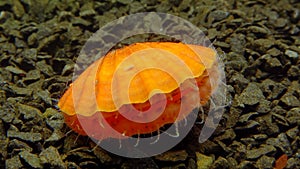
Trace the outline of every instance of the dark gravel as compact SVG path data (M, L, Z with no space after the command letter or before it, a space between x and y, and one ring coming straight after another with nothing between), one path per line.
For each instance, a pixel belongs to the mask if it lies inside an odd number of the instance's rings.
M300 6L299 0L230 0L226 1L220 0L213 1L201 0L142 0L138 1L128 0L120 0L95 2L90 0L2 0L0 6L0 168L155 168L211 168L246 169L250 168L267 169L272 169L277 159L285 153L288 157L286 169L300 168L300 139L299 135L300 115ZM78 136L64 125L63 117L57 108L56 104L71 81L75 62L83 45L90 36L105 24L122 16L140 12L149 12L151 11L164 12L184 18L200 28L208 36L218 51L224 51L224 58L227 84L229 89L228 97L233 99L231 105L227 107L218 128L210 139L202 144L197 143L201 125L195 125L187 137L177 146L165 153L154 157L142 159L130 159L120 157L102 150L86 137ZM141 35L123 42L127 44L136 41L157 41L166 37Z

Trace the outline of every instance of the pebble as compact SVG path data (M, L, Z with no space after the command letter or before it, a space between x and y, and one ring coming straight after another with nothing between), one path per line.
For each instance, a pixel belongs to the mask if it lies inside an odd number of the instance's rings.
M247 105L252 106L258 104L261 100L265 100L265 98L262 92L259 87L256 83L249 83L247 87L243 91L239 97L238 100L239 105L242 107L245 105Z
M7 137L12 138L16 138L20 139L24 141L35 142L41 141L42 140L42 136L41 133L29 132L23 132L15 131L15 129L8 128L10 129L7 132Z
M292 155L292 151L290 142L289 141L286 134L284 133L280 133L277 138L278 142L278 144L277 145L273 145L279 147L281 150L283 152L289 156Z
M280 125L288 127L289 125L287 121L284 116L274 113L272 113L272 117L274 118L274 122L275 122Z
M187 169L193 169L197 168L197 165L194 159L190 158L188 162L188 164Z
M265 28L257 26L249 26L247 29L251 32L258 34L257 33L259 34L266 35L270 33L270 31Z
M225 141L223 140L230 141L231 141L235 139L236 135L233 129L229 129L225 130L224 134L221 135L217 137L216 136L216 140Z
M289 138L292 139L296 139L296 136L300 135L299 134L299 128L298 127L294 127L294 128L289 129L286 133Z
M286 54L289 58L293 59L297 59L299 56L297 52L290 50L286 50L285 52L285 56Z
M283 95L280 100L283 104L284 106L291 107L300 107L300 102L299 98L298 98L290 93L287 93Z
M258 159L256 164L259 169L272 169L273 167L274 162L275 164L275 158L273 157L269 157L265 155L262 156L262 157Z
M40 159L39 158L36 154L32 154L29 152L25 150L19 153L19 157L29 166L36 169L39 169L43 168L40 163Z
M273 70L280 70L280 69L282 66L281 62L276 58L272 57L271 56L267 54L267 55L262 56L265 60L266 58L266 70L268 70L268 69L272 71Z
M101 163L105 164L110 163L111 163L113 159L102 149L98 147L94 149L93 148L93 153L95 154L98 159L100 159Z
M33 91L32 89L22 87L18 87L14 85L9 85L8 88L9 88L9 92L10 92L19 96L27 96L27 97L31 96L31 95Z
M237 168L242 169L251 169L255 168L255 165L254 167L253 162L245 160L243 161L239 164Z
M45 60L41 61L40 61L36 63L36 68L46 75L50 77L54 75L54 72L51 66L47 64L46 64Z
M299 79L300 78L299 74L300 76L300 69L298 64L298 66L294 65L292 65L288 71L288 73L287 71L288 77Z
M50 168L60 169L64 169L66 168L65 164L62 160L60 155L58 151L55 147L51 146L42 151L39 155L41 162L44 166L48 166Z
M42 121L42 114L40 110L34 107L18 103L18 108L20 112L23 116L25 121L30 121L32 120L36 122L34 123L41 123Z
M13 140L10 140L8 144L8 148L12 150L11 154L12 153L13 154L17 153L21 151L25 151L32 152L33 148L32 148L26 143L22 141L15 139L11 139Z
M7 133L7 137L14 138L18 138L24 141L37 142L42 140L42 135L40 133L26 132L22 132L8 131Z
M5 160L5 163L6 169L18 169L23 167L23 165L20 160L18 155L17 155L15 156L14 156L11 158Z
M268 135L264 134L257 134L253 135L253 138L258 141L266 140L268 137Z
M198 152L196 152L197 165L197 169L209 169L213 163L214 159L213 161L213 157L207 156Z
M47 90L35 90L34 95L33 93L33 98L36 99L40 99L48 105L52 105L52 100L50 96L50 92Z
M149 158L142 158L138 159L131 159L125 160L127 161L123 163L121 167L121 169L129 169L136 168L138 165L138 168L144 168L144 169L148 168L155 169L159 169L158 165L157 165L153 159ZM185 165L183 164L185 166L180 166L182 165L180 164L177 165L168 167L165 168L174 168L179 167L178 169L183 167L186 168Z
M54 144L60 140L65 136L65 134L58 130L54 130L54 131L49 138L46 139L45 142Z
M259 52L264 53L274 45L274 41L269 39L258 39L253 42L254 44L254 49L256 48Z
M215 161L214 162L210 168L211 169L220 169L218 168L226 169L230 169L229 163L226 158L219 156L221 157L217 157L219 158Z
M234 88L236 93L240 94L242 91L242 90L246 88L249 82L249 80L245 78L243 74L239 73L235 73L235 75L234 73L230 79L229 78L229 83L234 83Z
M63 128L64 124L64 118L62 114L63 113L61 113L56 110L52 108L47 108L45 112L43 113L43 117L47 120L45 120L47 125L52 129L55 130L61 130Z
M270 49L266 52L272 56L276 56L275 57L280 55L281 53L282 52L278 49L276 48L272 48Z
M245 35L241 34L233 34L230 39L231 51L234 52L235 52L242 55L244 54L246 41Z
M300 115L299 117L300 112L300 108L298 107L294 108L293 108L288 111L286 116L287 120L290 124L291 125L298 125L299 127L300 123Z
M260 87L262 91L266 96L268 100L272 100L277 99L286 91L286 87L280 83L274 81L270 79L265 79L267 80L263 80L261 84L260 82Z
M213 11L209 14L208 19L212 19L212 21L220 21L228 17L229 16L229 12L221 10L216 10L214 11Z
M271 155L276 152L276 148L274 146L270 145L262 144L264 145L260 145L262 146L256 149L252 149L247 151L246 154L246 158L251 160L256 159L264 155Z
M238 122L246 124L248 121L254 118L253 116L259 115L258 114L257 112L249 112L251 113L244 114L240 116Z
M155 159L162 161L184 161L186 160L188 155L186 151L184 150L180 150L182 151L168 151L162 154L155 156Z
M41 77L40 71L35 69L36 70L31 70L27 73L25 78L22 79L23 82L27 85L40 79Z
M27 73L23 70L22 70L19 68L11 66L8 66L4 68L12 73L19 75L24 75Z
M298 158L294 158L292 157L288 159L286 169L294 169L298 167L300 167L300 160L298 156Z

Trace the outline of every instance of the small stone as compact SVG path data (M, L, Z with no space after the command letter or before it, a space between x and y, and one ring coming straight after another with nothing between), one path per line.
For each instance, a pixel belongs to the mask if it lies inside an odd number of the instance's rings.
M16 156L13 157L9 159L6 159L5 162L6 169L18 169L23 167L23 166L19 158L20 157L16 155Z
M209 39L215 39L217 37L218 33L218 31L214 28L210 28L212 29L208 29L208 35L207 35Z
M276 57L272 57L271 55L267 54L264 55L259 59L263 60L262 67L263 65L263 69L269 72L280 71L282 68L283 67L281 63Z
M240 139L242 143L249 146L253 146L257 145L257 141L255 139L251 138L242 138Z
M12 138L16 138L20 139L24 141L35 142L41 141L42 139L42 135L40 133L30 132L22 132L16 131L13 129L9 128L9 130L7 132L7 137Z
M299 56L297 52L290 50L286 50L285 52L285 56L286 54L289 58L293 59L297 59Z
M45 112L44 111L43 116L46 120L47 125L48 125L54 130L59 130L63 128L64 122L64 118L62 114L63 113L61 113L56 110L51 108L47 108Z
M54 131L50 137L45 140L47 142L55 143L56 142L60 140L65 136L63 132L62 134L62 132L58 130L54 130Z
M93 152L96 156L101 162L101 163L106 164L112 162L113 159L106 153L108 152L106 152L102 149L97 146L97 147L93 149ZM94 144L93 146L95 146Z
M266 140L268 137L268 135L264 134L255 134L257 135L253 135L253 138L258 141Z
M275 122L278 124L285 126L289 126L289 125L286 119L284 119L286 118L281 115L274 113L273 112L272 117L273 117Z
M284 93L286 89L286 87L280 83L274 82L274 81L270 79L267 79L263 81L260 85L260 86L262 90L262 91L267 98L271 100L275 99L279 99L277 98Z
M292 65L288 71L287 73L289 77L295 78L299 78L300 73L300 69L299 66L293 65Z
M62 75L67 75L73 72L74 68L74 64L66 64L63 69L62 71Z
M287 19L283 18L278 18L275 23L274 26L278 28L281 28L287 25L288 21Z
M294 158L292 157L288 159L287 164L285 168L286 169L292 169L299 168L300 166L300 159L298 158Z
M22 17L25 13L25 10L22 4L19 0L12 0L12 5L13 5L12 9L14 13L18 18Z
M242 169L251 169L255 168L255 165L254 167L253 162L245 160L243 161L239 164L237 168Z
M263 155L262 157L258 159L256 164L259 169L272 169L273 167L274 162L275 164L275 158L266 156L267 155Z
M100 168L99 164L93 161L83 161L79 163L79 167L82 168Z
M276 56L275 57L280 55L281 53L281 51L279 49L275 48L272 48L266 52L272 56Z
M259 114L256 112L249 112L251 113L244 114L239 117L239 122L245 124L250 120L253 118L255 118L251 116L255 116Z
M269 39L258 39L254 41L254 48L255 46L258 50L259 51L263 53L265 53L265 51L266 51L274 45L274 41Z
M282 96L280 100L284 105L284 106L291 107L299 107L300 105L300 100L295 96L289 93L286 93L286 94Z
M289 129L286 133L289 138L292 139L296 139L296 135L297 137L299 135L299 131L298 127L294 127L294 128Z
M263 155L274 154L272 153L276 152L276 148L275 147L271 145L267 145L263 144L262 146L256 149L252 149L247 151L246 154L246 158L249 159L256 159L262 156Z
M5 69L15 74L20 75L20 74L24 75L27 73L25 71L20 69L16 67L11 66L7 66L6 68L5 66Z
M227 140L231 141L235 139L236 135L233 129L229 129L224 131L226 132L220 136L216 137L217 140L222 140L220 141Z
M291 155L292 153L291 146L289 140L288 141L287 137L285 133L280 133L277 138L269 138L266 142L267 144L272 145L281 149L281 151L288 155Z
M249 26L247 29L251 32L265 35L270 33L270 31L262 27L256 26Z
M235 52L240 54L243 55L245 50L245 47L244 47L246 43L245 35L241 34L235 34L231 35L230 41L231 49L232 52Z
M279 133L279 128L277 124L276 126L275 122L274 124L272 118L272 114L267 114L264 116L260 116L256 118L256 121L259 122L260 126L259 125L258 129L260 133L264 133L268 135L269 136Z
M27 73L25 78L23 78L23 82L28 85L29 84L40 79L41 78L40 71L35 69L36 70L31 70Z
M243 105L248 105L252 106L259 103L260 101L265 99L265 98L262 92L256 83L249 83L246 89L245 88L241 94L238 99L239 105L243 107Z
M144 169L148 168L155 169L159 169L159 168L153 159L149 158L142 158L138 159L138 158L136 159L131 159L125 160L127 161L123 163L121 167L121 169L129 169L136 168L138 165L138 168L144 168ZM171 166L175 168L177 166Z
M50 77L54 75L54 72L51 66L47 64L46 64L45 60L41 61L40 61L36 63L36 66L38 70L39 70L46 75Z
M213 163L213 157L207 156L198 152L196 152L197 168L198 169L209 169Z
M43 168L40 163L40 160L36 154L32 154L29 152L25 150L25 151L20 152L19 155L21 159L23 159L26 164L33 168L37 169L39 168Z
M229 12L224 11L220 10L214 10L216 11L212 11L209 15L208 17L209 21L211 19L213 21L220 21L228 17L229 16Z
M231 53L226 54L226 57L228 60L226 64L227 65L231 67L239 72L243 69L248 66L248 62L246 60L243 55L233 52L229 52Z
M9 88L11 93L21 96L31 96L32 92L33 92L32 89L20 87L18 87L14 85L9 85L8 88Z
M197 168L197 165L194 159L190 158L188 162L188 164L187 169L193 169Z
M14 151L18 152L26 150L25 151L31 152L33 150L27 143L20 141L16 139L13 139L9 141L8 148L13 150Z
M284 133L280 133L277 138L278 142L278 144L277 145L273 145L279 147L281 150L283 152L289 156L292 155L292 151L290 142L289 141L286 134Z
M243 126L239 126L235 128L238 130L246 130L255 128L259 126L261 124L259 123L258 122L253 120L250 120L245 123L247 124Z
M34 99L40 99L46 103L46 104L51 105L52 105L52 101L50 96L50 92L47 90L36 90L34 93Z
M234 84L234 89L235 89L237 93L241 93L242 91L242 89L247 88L245 87L249 84L249 80L244 77L243 74L238 73L234 73L236 74L233 74L229 81L229 82Z
M14 120L12 119L15 119L15 111L17 111L13 108L12 108L6 104L4 106L0 106L0 119L4 122L9 124L10 123Z
M66 167L69 169L80 169L80 167L74 162L66 161L65 164L66 162Z
M218 168L226 169L230 169L229 163L228 162L225 158L220 156L219 158L218 156L218 158L213 164L210 168L213 169L220 169Z
M261 100L259 104L256 109L257 112L260 113L268 113L271 109L271 102L267 100Z
M23 116L25 120L33 120L38 123L41 123L42 119L42 114L39 109L38 109L34 107L22 104L18 103L20 104L17 104L20 112Z
M58 151L55 147L51 146L48 148L43 150L39 155L41 162L44 166L48 166L50 168L60 169L64 169L66 168L65 164L62 160L60 155Z
M186 151L184 150L180 150L182 151L169 151L159 155L155 156L155 159L162 161L185 161L188 155Z

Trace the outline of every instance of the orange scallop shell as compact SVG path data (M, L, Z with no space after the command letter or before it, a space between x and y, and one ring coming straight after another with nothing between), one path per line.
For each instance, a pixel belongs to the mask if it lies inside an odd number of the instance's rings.
M105 129L108 127L103 125L102 121L106 120L106 124L127 136L138 134L154 132L166 124L174 123L178 114L182 97L186 97L186 101L194 101L188 99L189 92L195 92L186 85L192 78L196 81L199 89L200 103L202 105L206 103L215 87L216 83L210 83L218 80L218 69L216 52L210 48L194 45L188 45L180 43L164 42L146 42L133 44L117 50L109 52L107 55L96 61L85 70L75 81L69 88L59 101L58 105L65 117L66 124L79 134L86 135L86 130L92 131L93 137L99 140L107 138L114 138L118 136ZM160 106L159 102L150 105L150 99L160 94L164 94L167 99L167 104L165 109L161 115L153 121L146 123L140 123L129 120L118 112L122 109L127 111L129 116L133 117L138 115L130 112L128 105L132 105L141 112L145 112L151 106ZM169 60L174 56L182 62L182 66L186 66L190 72L188 73L179 69L178 62L173 62ZM74 97L73 92L75 86L79 87L81 92ZM155 115L143 113L145 117L150 118ZM184 115L179 120L191 113L186 111ZM81 123L86 123L84 131L82 127ZM157 69L158 64L163 69ZM179 91L179 87L183 87L183 90ZM189 112L196 107L191 107ZM212 70L208 75L208 70ZM74 104L76 102L76 110Z

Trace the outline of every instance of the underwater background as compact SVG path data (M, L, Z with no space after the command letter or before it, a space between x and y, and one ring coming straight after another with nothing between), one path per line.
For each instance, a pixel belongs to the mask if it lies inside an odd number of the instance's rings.
M271 169L276 166L276 169L300 169L300 138L299 134L300 116L300 2L296 0L211 0L114 0L110 1L72 0L0 0L0 6L0 168L14 169L19 168L68 168L72 169L83 168L114 168L131 169L138 168L219 169ZM120 17L139 12L159 12L171 14L185 19L198 27L204 32L224 58L224 66L228 88L227 98L232 102L226 108L218 127L210 139L200 145L198 141L201 125L195 125L185 139L169 151L149 158L133 159L117 156L98 147L87 137L78 135L65 125L63 116L57 107L57 103L72 81L74 65L81 49L90 36L104 25ZM141 35L123 41L123 45L144 41L160 41L167 37Z

